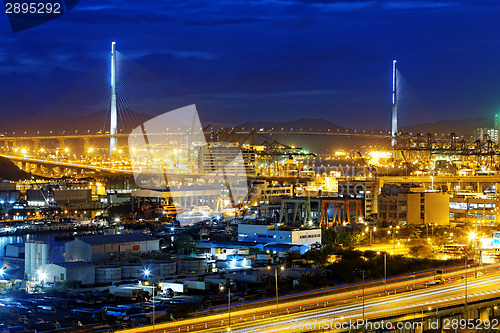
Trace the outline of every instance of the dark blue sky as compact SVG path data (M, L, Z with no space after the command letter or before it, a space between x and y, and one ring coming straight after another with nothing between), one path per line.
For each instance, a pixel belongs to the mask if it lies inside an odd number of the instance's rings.
M121 53L157 75L153 85L150 77L140 74L126 82L128 93L137 92L137 111L157 113L196 103L202 120L235 124L255 120L289 120L305 117L318 117L347 127L388 129L391 109L391 67L393 58L397 58L403 81L401 89L400 124L405 125L448 119L491 117L500 107L500 3L493 1L381 1L283 0L167 1L83 0L69 13L44 25L18 33L12 33L5 15L0 20L0 57L1 113L4 120L44 111L50 103L57 103L64 93L74 88L79 79L90 75L90 89L84 94L94 94L96 89L106 96L106 85L91 84L96 74L106 83L108 73L100 70L99 64L107 64L110 42L114 38ZM88 95L74 99L74 104L94 99Z

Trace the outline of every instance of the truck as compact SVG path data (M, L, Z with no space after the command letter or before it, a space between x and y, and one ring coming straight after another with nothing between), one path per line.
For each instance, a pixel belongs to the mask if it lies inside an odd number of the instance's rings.
M443 270L441 269L437 269L435 274L434 281L430 283L433 284L444 284L446 281L444 277L443 276Z
M129 287L119 286L121 287L116 287L110 288L109 293L115 296L115 298L119 298L126 299L134 301L139 300L142 294L142 289L140 288Z
M184 280L184 285L186 285L188 289L203 290L208 290L209 288L209 282L203 281L188 280Z
M188 289L187 285L186 285L182 283L164 282L162 282L161 285L161 289L164 290L171 289L175 292L180 293L186 293Z

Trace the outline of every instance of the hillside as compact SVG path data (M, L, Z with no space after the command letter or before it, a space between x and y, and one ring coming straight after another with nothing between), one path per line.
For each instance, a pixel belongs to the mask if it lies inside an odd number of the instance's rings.
M0 180L4 180L17 181L24 179L30 179L31 175L23 171L17 167L14 163L7 159L2 157L0 157Z

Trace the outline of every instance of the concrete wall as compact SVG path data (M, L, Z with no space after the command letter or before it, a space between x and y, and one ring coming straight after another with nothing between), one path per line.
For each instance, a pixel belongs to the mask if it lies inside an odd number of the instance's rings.
M423 223L421 216L421 197L420 193L412 193L408 194L402 194L398 195L398 200L402 200L407 201L407 206L406 210L407 218L407 223L410 225L418 225ZM425 210L425 205L424 208Z
M449 194L442 192L427 192L425 195L425 206L424 223L435 223L439 225L445 225L449 223Z

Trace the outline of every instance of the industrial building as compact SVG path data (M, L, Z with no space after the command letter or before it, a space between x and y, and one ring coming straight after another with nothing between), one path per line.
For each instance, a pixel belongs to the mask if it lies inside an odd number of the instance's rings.
M38 241L34 242L25 242L25 275L27 279L38 279L37 273L38 269L42 266L48 264L49 258L49 245L46 243Z
M240 145L237 143L211 143L200 148L198 156L198 167L199 173L206 174L216 172L223 169L228 175L241 174L247 173L249 175L257 175L257 148L252 146L244 145ZM245 170L241 170L241 161L244 164Z
M265 181L263 181L256 184L256 194L249 203L250 205L259 204L267 204L277 202L283 197L293 197L293 184L284 184L272 183Z
M91 285L95 283L95 266L89 263L81 261L71 261L73 262L54 263L42 265L39 268L40 275L44 277L45 281L43 283L52 282L56 283L64 281L77 281L84 285Z
M87 236L79 237L65 244L65 261L78 261L93 262L109 258L110 254L133 253L155 251L159 251L159 240L149 235L141 233L127 233L123 234Z
M498 217L499 197L487 196L482 194L472 193L465 194L465 193L450 196L449 211L450 221L457 223L465 223L493 225L498 219Z
M12 204L18 201L20 192L16 189L16 183L10 182L0 181L0 209L1 207L7 204Z
M287 257L286 256L286 254L290 252L297 252L301 254L303 254L310 250L309 246L305 245L289 244L260 244L255 247L257 248L264 252L271 254L276 255L281 258Z
M402 186L385 186L381 188L381 193L378 197L378 223L385 225L417 225L428 224L445 225L449 223L449 197L447 193L436 191L426 191L422 187Z
M243 242L264 243L287 244L311 246L313 244L321 244L321 229L315 228L316 229L276 230L274 225L238 224L238 241Z
M47 189L28 189L26 193L27 201L29 206L34 207L41 207L46 206L50 204L55 204L60 206L67 205L92 203L92 194L91 189L79 188L67 188L55 189L49 188Z
M25 244L23 243L10 243L12 244L8 244L4 247L5 253L5 257L14 258L24 258L25 256Z
M378 212L377 202L379 189L379 185L380 185L378 180L340 180L338 183L338 196L346 198L358 198L363 199L364 207L364 219L372 219Z
M322 228L328 228L335 225L342 225L361 222L364 218L363 211L363 199L359 198L343 197L323 197L319 198L301 197L295 197L293 198L282 198L281 203L279 222L289 226L299 227L300 226L319 226Z

